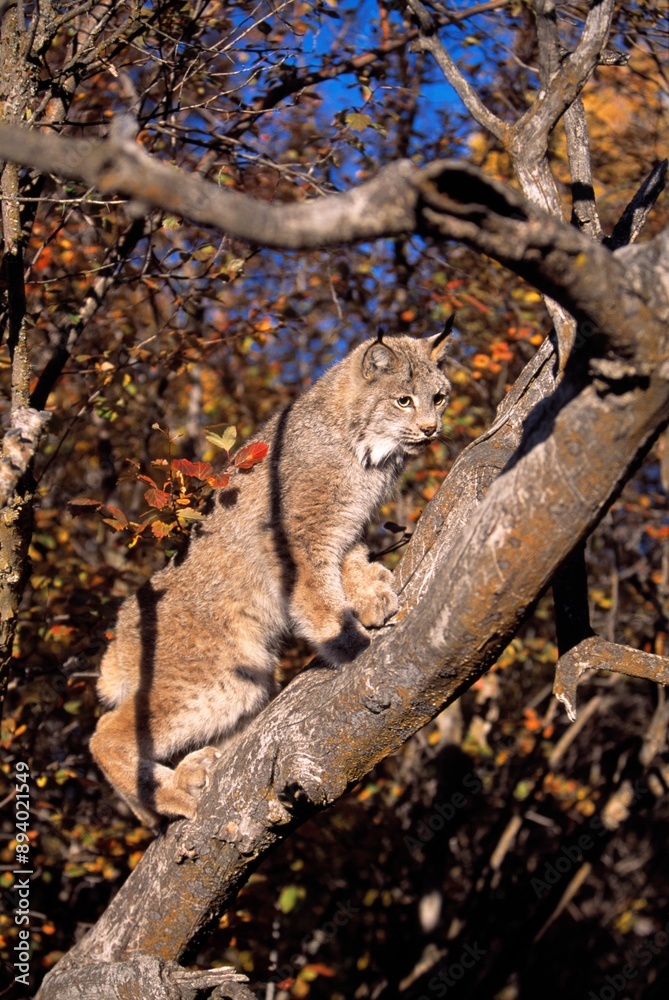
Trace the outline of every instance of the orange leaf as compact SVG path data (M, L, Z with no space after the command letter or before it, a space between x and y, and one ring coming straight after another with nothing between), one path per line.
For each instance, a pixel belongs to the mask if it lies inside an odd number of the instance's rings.
M158 509L164 508L170 501L170 495L165 491L155 488L145 491L144 498L148 504Z
M127 519L124 523L114 518L103 518L103 522L109 525L116 531L124 530L127 525Z
M157 489L157 485L151 477L144 475L137 475L136 479L147 483Z
M509 361L513 360L513 354L510 350L507 343L504 341L497 341L492 344L491 353L492 358L496 361Z
M213 470L211 464L206 462L192 462L186 459L172 460L172 469L183 474L205 481L211 474Z
M103 508L103 511L110 514L113 519L119 523L122 527L126 527L128 523L126 515L118 507L107 505Z
M657 540L661 540L669 537L669 525L660 526L646 525L644 531L651 537Z
M208 477L206 481L213 489L223 489L229 484L230 480L229 474L223 473L219 473L219 474Z
M269 448L267 444L263 442L257 442L246 446L239 451L235 457L234 464L238 469L246 470L251 468L260 461L267 455Z
M54 638L58 638L70 635L75 631L73 627L60 624L57 624L52 626L50 630L51 634Z
M171 533L173 526L161 521L156 521L152 523L151 528L153 534L156 538L161 539L166 537Z
M307 970L313 974L325 977L335 977L335 971L329 966L323 963L309 963L303 967L303 971Z

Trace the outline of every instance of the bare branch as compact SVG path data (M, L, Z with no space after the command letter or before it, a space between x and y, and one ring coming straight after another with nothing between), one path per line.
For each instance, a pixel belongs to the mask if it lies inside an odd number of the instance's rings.
M576 720L576 690L579 682L585 672L600 670L610 671L633 677L648 679L663 686L669 684L669 659L604 640L597 635L585 639L559 658L553 691L557 699L563 703L571 720Z
M636 240L644 225L651 210L665 186L669 160L665 159L653 168L623 213L610 236L603 240L604 245L614 250L632 243Z
M159 959L146 955L135 955L127 961L115 963L97 963L73 970L64 962L60 963L50 976L48 982L38 995L45 998L52 997L62 1000L78 1000L83 996L94 996L111 1000L122 1000L127 997L150 997L154 1000L194 1000L205 995L230 1000L254 1000L255 995L245 984L248 978L230 967L191 971L173 962Z
M407 0L407 5L413 13L419 26L416 47L431 54L439 66L448 82L456 92L469 112L476 121L499 139L503 139L509 127L485 106L471 86L464 77L438 37L436 26L430 14L420 0Z
M120 120L105 142L71 139L0 125L0 156L47 172L81 180L103 192L120 192L132 197L136 214L144 214L149 206L162 208L201 224L215 226L238 238L265 246L302 249L402 233L413 228L412 202L416 199L408 182L417 169L408 161L401 161L386 168L382 176L349 192L311 203L291 206L290 210L260 202L240 193L226 191L194 174L190 175L151 157L129 137L127 121Z
M571 176L572 198L572 223L592 239L598 242L602 240L603 234L595 200L591 163L589 138L584 106L580 98L577 98L565 113L564 118L568 158Z
M580 326L577 340L581 347L587 343L589 352L597 353L604 349L602 337L611 349L629 357L664 360L665 333L661 332L661 322L647 314L644 299L665 299L652 282L644 282L641 258L637 261L635 293L630 298L624 290L632 288L625 268L605 249L562 221L546 214L509 187L490 179L466 163L438 162L421 171L418 180L423 200L418 210L422 231L433 238L444 237L456 239L493 257L551 297L570 312ZM644 247L644 255L662 256L664 241L659 237ZM652 328L657 342L646 340L644 331ZM644 343L631 347L637 333L644 338ZM629 324L634 315L639 324L634 330Z
M164 208L202 224L216 226L234 236L263 246L303 249L418 231L431 238L459 240L501 262L567 309L581 326L581 339L591 354L611 350L631 359L635 355L646 369L661 358L666 332L654 318L649 303L659 292L653 283L643 285L642 270L638 265L635 272L641 283L633 295L625 270L611 253L560 220L547 215L508 186L492 180L467 163L440 160L420 170L407 160L388 165L372 180L350 191L299 205L269 205L238 193L225 191L195 175L189 175L150 157L128 135L128 122L122 120L103 143L45 135L8 125L0 125L0 156L82 180L104 192L120 191L135 199L135 210L145 212L148 205ZM648 244L643 253L660 252Z
M614 9L614 0L595 0L588 13L580 40L576 49L563 60L559 69L552 77L536 102L518 122L516 128L527 136L530 122L537 143L545 142L550 133L565 112L579 95L585 83L598 63L609 33ZM552 46L555 42L556 30L550 29ZM547 9L547 2L542 1L539 8Z

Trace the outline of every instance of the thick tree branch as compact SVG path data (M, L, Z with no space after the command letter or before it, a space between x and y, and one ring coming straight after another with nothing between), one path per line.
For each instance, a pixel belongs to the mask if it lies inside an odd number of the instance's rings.
M255 995L245 984L248 978L227 967L209 970L189 971L176 963L159 959L146 955L138 955L127 961L108 963L94 963L77 971L76 986L72 981L69 973L62 963L58 965L49 978L49 991L53 996L68 997L74 995L78 997L95 997L99 1000L125 1000L129 997L156 1000L201 1000L205 997L210 997L214 1000L255 1000Z
M665 333L656 326L644 298L654 294L652 285L630 296L624 269L610 252L567 225L545 214L507 186L492 180L466 163L438 161L420 170L406 160L391 164L370 181L350 191L297 206L268 205L238 193L223 191L196 175L190 176L147 155L120 126L102 143L44 135L10 126L0 126L0 156L82 180L104 192L119 191L135 199L137 209L149 205L164 208L203 224L217 226L235 237L267 246L301 249L418 231L429 237L457 239L496 259L560 303L580 322L582 339L592 353L606 347L630 357L638 355L646 365L655 363Z

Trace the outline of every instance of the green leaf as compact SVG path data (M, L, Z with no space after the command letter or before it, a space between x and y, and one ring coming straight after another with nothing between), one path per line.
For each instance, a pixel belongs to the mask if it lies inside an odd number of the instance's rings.
M298 905L306 896L306 891L303 886L289 885L282 889L277 902L277 908L286 915L294 910Z
M347 126L354 131L361 132L372 125L372 118L366 114L358 112L349 112L344 119Z
M177 517L179 521L183 520L190 521L200 520L203 519L203 515L199 512L191 508L185 508L177 512Z
M205 244L192 252L192 258L199 262L204 262L210 259L216 252L216 248L210 244Z
M206 432L205 437L208 442L221 449L230 452L235 443L237 434L235 425L232 425L227 427L222 436L212 432Z

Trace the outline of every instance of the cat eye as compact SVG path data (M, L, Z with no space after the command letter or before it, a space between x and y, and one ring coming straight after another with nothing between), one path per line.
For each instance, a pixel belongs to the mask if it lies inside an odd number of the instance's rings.
M400 407L404 408L408 408L412 403L412 397L408 395L398 397L396 401Z
M434 397L434 404L438 406L442 404L446 397L444 392L437 392Z

